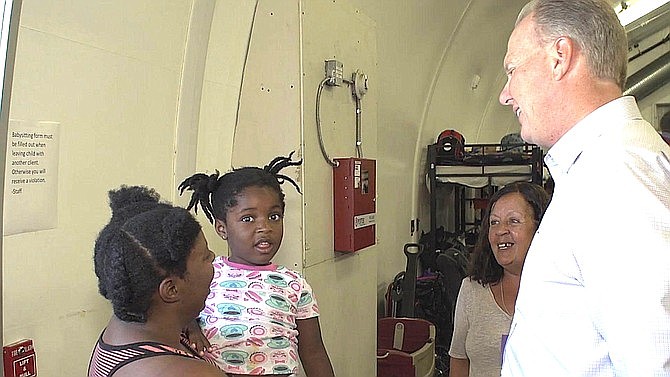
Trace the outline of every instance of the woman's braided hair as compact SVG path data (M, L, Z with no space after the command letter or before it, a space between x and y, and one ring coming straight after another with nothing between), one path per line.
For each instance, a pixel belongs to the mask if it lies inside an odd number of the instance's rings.
M172 275L183 277L186 271L187 259L201 230L200 225L187 210L160 201L160 196L152 189L141 186L122 186L118 189L109 191L109 198L112 216L108 224L101 230L95 243L94 252L94 264L100 294L111 301L115 315L121 320L129 322L146 322L152 297L165 277Z
M303 160L292 161L293 151L287 156L278 156L262 168L254 167L233 168L230 172L220 176L218 170L213 174L197 173L185 179L178 187L181 196L185 190L193 191L190 202L187 207L188 211L194 207L197 214L198 204L210 222L213 223L215 218L224 221L228 210L237 204L237 196L248 187L268 187L274 190L279 196L283 211L285 206L284 194L280 186L285 180L293 185L300 194L301 190L293 179L283 174L280 174L281 170L289 166L299 166Z

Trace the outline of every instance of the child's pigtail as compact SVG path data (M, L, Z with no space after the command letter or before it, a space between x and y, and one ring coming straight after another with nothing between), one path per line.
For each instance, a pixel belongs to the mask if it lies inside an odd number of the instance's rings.
M208 175L201 173L195 174L181 182L178 188L181 196L185 190L189 190L193 191L191 199L186 209L189 210L194 207L197 214L197 204L199 203L202 210L210 222L213 223L213 207L210 199L212 194L216 189L218 185L219 172L217 169L214 174Z
M295 151L292 151L287 157L279 156L273 159L270 163L266 165L263 169L277 178L277 180L280 184L286 181L290 182L296 189L298 193L302 193L300 189L296 182L291 178L285 175L279 173L283 168L290 166L298 166L302 164L302 159L297 161L290 161Z

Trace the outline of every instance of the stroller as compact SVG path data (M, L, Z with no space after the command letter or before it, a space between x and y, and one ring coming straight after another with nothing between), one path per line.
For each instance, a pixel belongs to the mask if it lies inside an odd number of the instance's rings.
M403 300L413 303L415 295L415 283L418 257L423 250L423 246L419 244L406 244L403 251L407 257L407 266L403 276L408 277L400 280L397 275L391 286L395 284L397 289L393 289L389 294L393 297L392 302L391 316L379 319L377 327L377 377L433 377L435 373L435 350L436 328L434 324L425 319L414 317L414 305L405 305L399 308L398 304Z
M446 250L426 251L429 255L424 255L422 244L408 244L404 246L407 259L407 266L405 271L400 272L389 286L386 296L386 315L393 319L411 318L428 322L435 327L436 332L433 338L434 344L434 370L430 377L446 377L449 373L449 359L448 350L451 342L455 305L461 281L466 275L466 267L468 260L467 248L463 245L457 245ZM378 347L380 349L381 339L387 336L384 329L378 326ZM419 261L427 267L422 275L417 278L417 269ZM394 376L394 374L380 374L380 363L378 358L378 376ZM420 374L405 374L405 376L420 376ZM413 248L418 249L416 253L408 252Z

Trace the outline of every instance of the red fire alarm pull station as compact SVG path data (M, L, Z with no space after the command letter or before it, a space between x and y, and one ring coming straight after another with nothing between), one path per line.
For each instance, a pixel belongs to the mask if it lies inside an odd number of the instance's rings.
M376 243L376 228L375 224L376 206L376 161L371 159L351 158L334 159L338 165L334 169L333 181L334 195L334 250L340 252L354 252Z
M36 377L37 375L35 351L33 345L33 341L28 339L24 339L2 347L3 349L4 377Z

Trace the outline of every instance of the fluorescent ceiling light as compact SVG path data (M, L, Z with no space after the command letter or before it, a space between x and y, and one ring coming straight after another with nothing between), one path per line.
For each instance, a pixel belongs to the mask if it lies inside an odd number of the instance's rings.
M622 1L614 7L623 26L626 26L636 20L651 12L669 2L670 0L627 0ZM625 10L622 4L623 2L625 5Z

